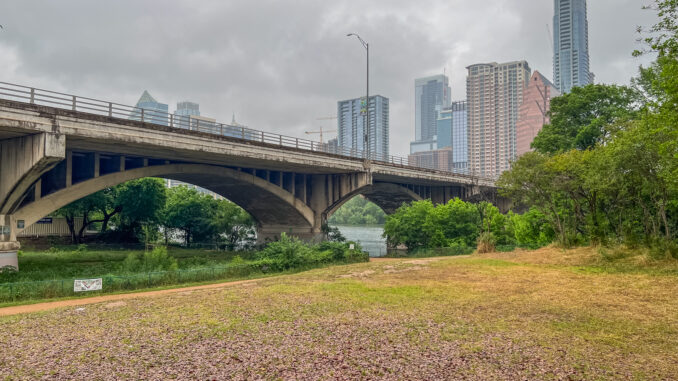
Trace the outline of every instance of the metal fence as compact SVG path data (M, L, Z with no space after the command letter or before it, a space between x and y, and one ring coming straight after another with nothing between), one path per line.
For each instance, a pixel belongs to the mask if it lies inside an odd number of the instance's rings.
M330 146L329 144L256 130L242 126L225 124L188 116L181 116L168 113L84 97L9 83L0 82L0 98L33 104L48 106L116 118L138 121L176 128L264 143L316 152L329 153L354 158L362 158L394 165L437 170L473 180L483 179L489 181L494 179L469 175L463 172L450 171L449 167L436 160L425 160L415 157L408 158L396 156L379 154L375 152L366 152L350 148Z

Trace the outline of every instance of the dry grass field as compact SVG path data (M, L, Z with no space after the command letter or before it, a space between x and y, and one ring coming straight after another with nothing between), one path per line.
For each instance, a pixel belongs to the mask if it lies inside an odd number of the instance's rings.
M0 378L21 379L399 379L407 380L470 379L678 379L678 267L675 262L653 262L643 256L609 253L587 248L568 251L549 249L448 258L386 260L316 270L217 289L202 290L96 304L0 318Z

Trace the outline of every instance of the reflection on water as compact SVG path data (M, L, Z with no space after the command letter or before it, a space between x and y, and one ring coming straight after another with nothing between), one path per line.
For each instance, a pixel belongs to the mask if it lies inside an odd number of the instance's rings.
M371 257L383 256L387 254L387 247L385 238L382 237L383 231L383 226L360 226L338 225L336 226L341 233L347 240L352 241L359 242L364 250L368 252Z

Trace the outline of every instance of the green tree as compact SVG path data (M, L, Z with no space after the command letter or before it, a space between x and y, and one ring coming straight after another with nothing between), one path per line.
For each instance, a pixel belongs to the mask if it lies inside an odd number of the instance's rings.
M69 228L72 243L81 243L84 233L88 227L97 222L104 222L104 219L95 219L91 217L99 210L105 210L109 201L106 192L100 191L85 197L70 204L56 211L54 214L58 216L64 217ZM75 222L76 218L82 218L82 225L76 230Z
M434 206L430 200L425 200L421 201L416 201L402 206L394 213L387 216L383 234L387 239L388 244L393 247L403 244L410 250L431 247L430 244L436 233L430 230L435 227L430 224L426 224L428 217L432 213Z
M217 200L216 203L217 208L215 212L214 220L215 230L216 234L224 240L229 250L234 250L239 244L250 244L255 231L255 221L248 213L237 205L227 200Z
M186 245L196 242L213 239L217 232L215 221L218 208L218 202L211 197L200 193L195 189L184 186L170 188L168 191L168 196L164 211L162 212L163 218L163 224L166 229L177 229L183 232ZM224 228L228 221L222 220Z
M386 220L386 216L382 209L375 204L360 196L356 196L349 200L337 210L335 212L329 219L329 224L340 225L344 224L353 225L363 225L384 224Z
M630 119L637 113L639 96L633 89L623 86L596 84L592 84L584 87L574 87L571 92L555 98L551 100L550 123L545 125L532 142L532 147L538 152L546 154L553 154L574 149L584 150L595 146L605 141L614 127L613 123L621 123Z
M167 191L163 180L155 178L143 178L124 183L116 187L116 203L120 207L120 211L117 217L117 228L125 235L131 239L137 239L143 235L143 229L156 231L160 222L161 214L167 199Z

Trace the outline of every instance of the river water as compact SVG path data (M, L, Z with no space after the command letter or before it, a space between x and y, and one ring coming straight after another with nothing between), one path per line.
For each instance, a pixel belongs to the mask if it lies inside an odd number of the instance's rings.
M383 231L383 226L360 226L336 225L336 226L345 238L350 241L359 242L364 250L368 252L372 258L386 255L387 251L386 239L382 237Z

